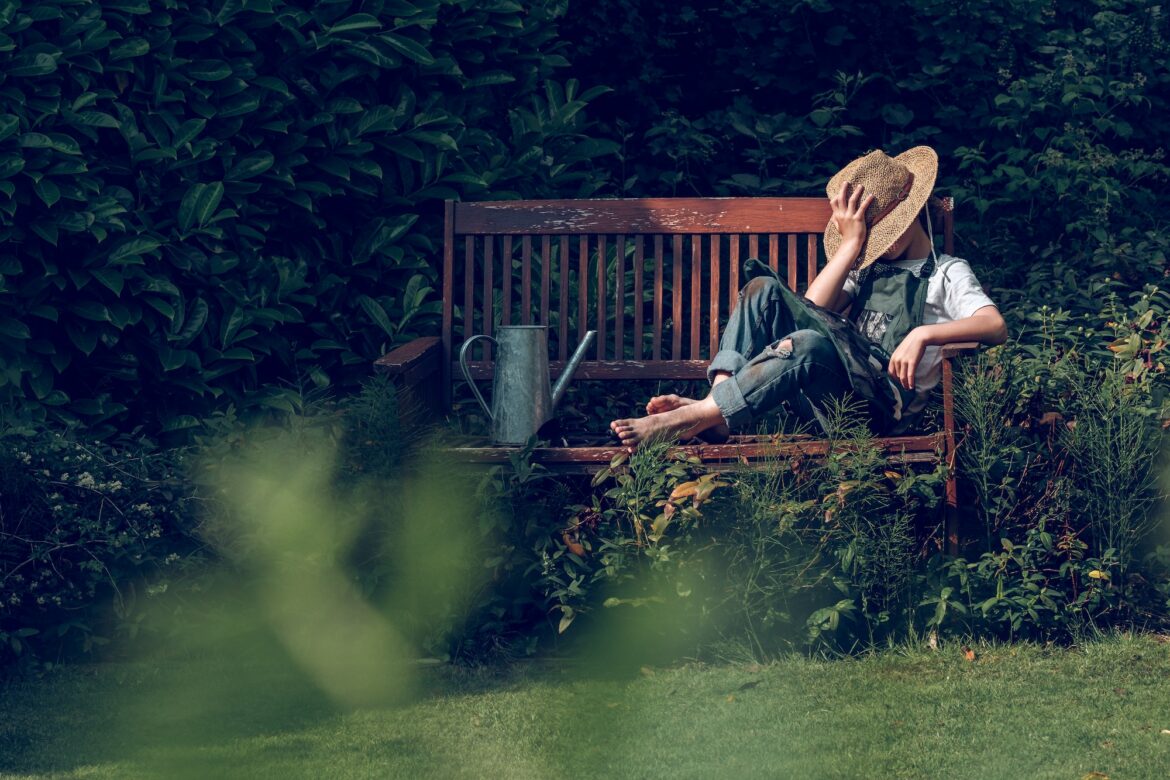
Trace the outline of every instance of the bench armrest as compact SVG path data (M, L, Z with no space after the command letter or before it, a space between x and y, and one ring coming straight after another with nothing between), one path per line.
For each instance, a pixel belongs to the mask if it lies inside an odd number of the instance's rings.
M406 384L411 386L440 371L442 346L440 337L419 337L392 350L374 361L375 371L394 377L401 377Z
M940 354L944 359L956 357L965 354L977 351L982 345L978 342L959 342L945 344L940 347Z

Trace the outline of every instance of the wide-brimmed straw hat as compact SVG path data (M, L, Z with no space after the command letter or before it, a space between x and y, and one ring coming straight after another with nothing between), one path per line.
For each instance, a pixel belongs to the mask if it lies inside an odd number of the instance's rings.
M845 183L864 186L863 198L873 194L874 200L866 211L867 237L855 269L866 268L887 251L908 228L929 199L937 176L938 156L929 146L918 146L892 158L879 149L851 162L829 180L826 191L830 198L838 194ZM827 258L832 258L841 242L841 235L831 218L824 233L824 244Z

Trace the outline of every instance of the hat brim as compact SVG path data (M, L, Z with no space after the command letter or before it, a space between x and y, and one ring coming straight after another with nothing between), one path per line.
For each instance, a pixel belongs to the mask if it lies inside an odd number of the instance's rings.
M937 176L938 160L937 153L929 146L918 146L892 158L904 166L914 174L914 180L907 198L892 210L868 231L861 256L854 267L860 269L872 264L886 252L910 226L918 214L926 204L933 190ZM826 190L829 197L835 196L849 179L864 158L858 158L845 167L829 180ZM827 259L833 257L840 245L842 238L834 221L830 219L824 232L824 245Z

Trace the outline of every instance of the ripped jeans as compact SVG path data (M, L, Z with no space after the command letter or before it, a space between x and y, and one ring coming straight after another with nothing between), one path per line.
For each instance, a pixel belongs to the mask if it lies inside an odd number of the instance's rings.
M781 282L767 275L753 279L740 291L738 303L731 315L720 342L720 347L707 369L708 382L713 381L717 371L729 372L731 376L712 387L711 395L732 432L743 431L785 402L801 421L822 423L822 413L829 398L846 396L852 388L846 370L831 340L817 331L798 327L798 317L790 308Z

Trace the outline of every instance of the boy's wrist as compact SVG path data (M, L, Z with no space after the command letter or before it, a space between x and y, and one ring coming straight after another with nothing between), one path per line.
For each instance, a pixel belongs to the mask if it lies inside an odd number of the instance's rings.
M864 244L864 240L850 238L846 238L841 241L833 257L829 258L829 262L848 262L851 266L860 255Z

